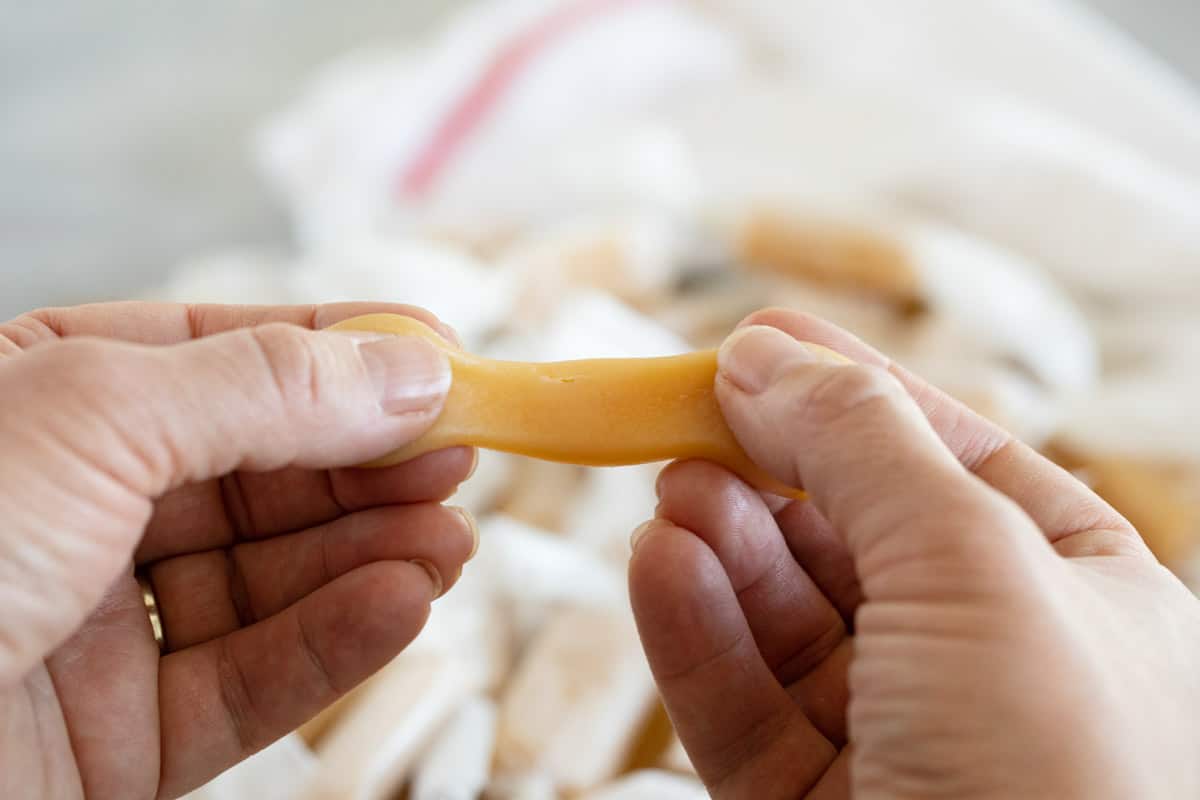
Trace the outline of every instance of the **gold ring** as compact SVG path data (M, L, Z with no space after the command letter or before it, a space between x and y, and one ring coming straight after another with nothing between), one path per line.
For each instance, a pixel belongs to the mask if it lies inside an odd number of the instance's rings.
M148 577L141 573L137 573L136 576L141 590L142 600L148 616L154 638L161 652L165 651L165 637L157 599L152 585Z

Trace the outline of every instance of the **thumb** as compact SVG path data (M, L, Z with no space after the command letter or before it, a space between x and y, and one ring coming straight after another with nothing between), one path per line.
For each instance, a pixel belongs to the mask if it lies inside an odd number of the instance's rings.
M289 325L274 324L222 334L160 349L108 341L70 340L50 347L43 357L37 350L28 366L36 385L38 374L56 375L53 390L24 397L36 421L71 451L106 469L136 493L152 497L183 483L222 475L234 469L268 470L291 466L318 468L345 466L384 454L418 437L435 420L450 385L451 373L444 355L421 338L354 333L316 332Z
M913 399L890 373L878 367L855 364L823 347L798 341L776 328L754 325L736 331L719 350L716 392L727 422L750 457L786 484L803 486L819 509L847 542L867 598L919 599L931 592L983 591L990 585L1007 584L1016 554L1045 546L1037 528L1014 503L967 472L938 437Z
M236 469L268 470L291 466L326 468L349 465L377 457L418 437L438 415L452 379L445 356L421 338L320 332L276 324L226 333L169 347L151 347L98 339L70 339L41 346L0 364L0 503L0 595L0 679L21 674L68 635L99 602L109 584L125 569L150 514L154 498L181 484L222 475Z

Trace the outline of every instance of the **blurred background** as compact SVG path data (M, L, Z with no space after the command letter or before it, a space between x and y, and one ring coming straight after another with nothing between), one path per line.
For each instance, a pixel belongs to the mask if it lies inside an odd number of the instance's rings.
M6 178L0 192L0 315L6 318L39 305L126 296L159 279L176 260L234 241L285 243L288 237L283 211L256 174L249 149L251 133L265 115L296 93L315 66L366 41L393 42L432 26L456 1L409 3L363 1L340 4L270 0L163 5L127 0L100 5L65 2L33 3L0 2L6 23L0 28L0 170Z
M808 310L845 326L1073 471L1133 521L1161 561L1200 589L1200 223L1200 6L1192 0L788 0L491 0L487 2L281 2L34 4L2 1L0 42L0 318L45 305L133 297L193 302L285 303L369 299L423 304L454 325L473 353L530 360L663 355L716 345L745 313L770 304ZM483 452L477 472L454 499L480 519L481 549L413 646L334 709L196 793L195 800L375 798L682 800L704 796L656 696L630 620L623 576L630 530L653 513L655 464L597 471Z
M313 0L216 1L173 6L126 0L102 4L5 2L0 2L6 24L0 28L0 166L0 318L42 305L127 296L159 278L173 262L233 242L287 244L289 238L283 210L256 173L247 144L265 114L295 95L314 67L363 43L393 43L434 27L464 0L429 0L417 3L348 0L335 6ZM1200 26L1200 6L1190 0L1088 0L1089 4L1193 81L1200 81L1200 49L1194 45Z

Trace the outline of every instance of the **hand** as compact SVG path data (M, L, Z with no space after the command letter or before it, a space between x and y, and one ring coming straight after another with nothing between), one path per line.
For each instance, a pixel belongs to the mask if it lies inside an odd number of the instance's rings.
M752 316L722 349L716 389L727 420L750 455L779 479L809 489L811 502L788 502L760 495L723 470L702 462L676 463L661 475L658 518L637 531L630 578L633 603L643 642L670 715L700 775L715 798L1180 798L1200 795L1200 602L1155 561L1129 524L1070 475L840 330L800 314L772 310ZM849 366L804 341L826 345L859 362Z
M439 504L472 469L473 451L452 449L384 470L346 469L411 441L436 417L451 379L444 357L426 342L409 338L365 338L310 331L368 311L392 311L438 322L414 308L356 304L285 308L156 305L127 303L40 312L0 327L0 697L0 797L176 797L295 728L395 656L421 630L432 600L453 584L474 548L474 529L466 516ZM135 566L149 573L160 604L168 650L160 657L134 575Z

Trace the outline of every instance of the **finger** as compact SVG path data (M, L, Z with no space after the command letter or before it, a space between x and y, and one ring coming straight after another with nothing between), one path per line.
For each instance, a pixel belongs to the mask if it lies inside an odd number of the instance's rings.
M440 501L450 498L461 484L472 476L478 464L478 453L474 448L457 447L426 454L404 463L384 468L345 468L331 471L331 480L334 493L341 508L358 509L388 504Z
M724 469L704 461L686 461L667 466L658 482L661 495L656 515L698 536L717 558L726 574L762 656L781 684L791 684L826 658L846 635L842 617L796 561L783 539L773 518L758 493Z
M277 615L229 635L164 657L161 662L159 684L162 742L162 796L179 796L302 724L392 659L418 634L428 615L437 584L422 566L409 562L381 561L351 571Z
M240 544L232 548L170 558L153 564L149 573L156 593L168 647L174 652L213 639L268 618L350 571L377 561L419 561L429 566L441 579L441 594L448 590L458 579L463 564L475 551L476 535L473 521L462 510L427 504L377 508L349 515L335 521L294 534Z
M859 364L882 368L896 377L905 388L949 449L968 469L974 470L1007 444L1012 438L1005 431L900 366L850 333L817 317L800 312L771 308L751 314L739 324L739 329L752 326L774 327L800 341L813 343L842 354Z
M804 800L846 800L852 797L851 770L851 763L853 756L853 747L847 747L840 752L835 760ZM890 789L895 787L886 787Z
M22 673L62 641L83 620L132 555L152 509L151 499L186 483L205 480L236 470L267 471L291 467L324 469L358 464L400 447L423 433L439 413L451 380L446 355L420 337L363 338L284 325L269 325L230 332L171 347L156 348L96 339L66 339L0 364L0 393L5 403L0 430L7 457L0 466L0 485L21 486L21 495L0 496L0 510L21 544L7 559L15 573L3 590L11 608L29 609L20 632L0 625L0 675ZM53 603L45 593L53 586Z
M1114 555L1153 559L1153 555L1134 527L1121 515L1074 476L1021 442L1014 441L997 452L974 471L976 475L1006 495L1015 499L1037 523L1060 554L1069 558Z
M139 585L131 572L125 573L113 585L84 625L46 659L46 666L53 678L54 692L69 734L75 763L86 797L127 797L134 787L154 787L158 779L158 697L151 688L156 685L160 650L154 640ZM120 720L122 735L114 736L114 720Z
M316 469L348 466L384 454L422 434L439 412L451 379L445 355L420 337L382 337L365 340L347 334L314 332L287 325L267 325L222 334L168 348L154 349L100 340L67 339L8 373L16 385L19 373L27 373L32 387L18 398L31 423L64 442L75 457L106 470L138 494L151 498L184 483L203 480L239 469L266 471L292 466ZM50 375L58 377L56 403L44 396Z
M716 391L727 421L750 456L786 484L805 486L818 509L846 540L867 596L916 599L936 586L939 598L1009 587L1017 564L1048 548L1033 524L1016 506L969 475L931 428L927 419L895 378L877 367L848 364L819 347L803 344L773 327L744 327L728 339L720 351Z
M844 637L833 651L804 675L787 687L789 693L797 703L804 714L823 735L836 747L843 747L847 740L847 710L850 699L848 680L849 667L853 654L854 639L850 637Z
M845 655L849 653L844 619L791 553L760 494L726 470L703 461L686 461L668 465L659 478L660 503L656 514L702 539L717 557L728 576L763 659L819 731L836 747L844 743L847 694Z
M838 611L849 629L853 629L853 617L862 599L862 593L853 560L844 540L837 533L813 503L800 501L787 504L776 515L776 521L793 556L807 574Z
M729 577L716 554L697 536L664 520L643 529L630 562L630 590L635 617L646 654L671 719L695 767L714 797L789 798L799 796L819 778L836 754L834 747L804 717L763 660Z
M334 469L329 471L289 469L266 473L237 473L180 487L158 500L134 559L140 565L167 557L228 547L239 541L261 538L323 524L350 513L376 507L444 500L471 474L477 456L472 448L453 448L424 455L405 463L381 469Z
M355 316L374 313L392 313L413 317L428 325L452 342L458 344L456 333L427 310L404 304L354 302L317 305L271 306L160 303L149 302L117 302L44 309L29 313L0 326L0 343L7 341L17 348L27 349L37 344L69 337L94 337L157 345L169 345L242 328L274 323L286 323L315 330L322 329Z
M830 348L859 363L884 368L900 381L952 453L970 470L1021 506L1060 550L1069 555L1079 552L1102 552L1109 546L1116 551L1148 553L1130 524L1113 509L1070 474L951 397L896 364L854 336L832 324L808 314L782 309L767 309L748 316L741 326L765 325L777 328L797 339Z

